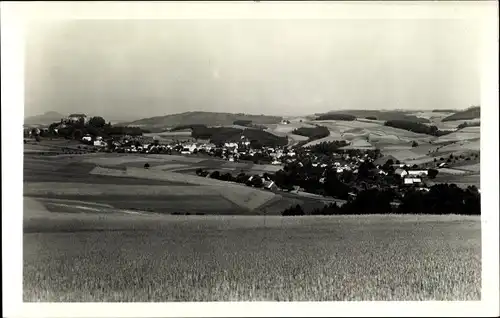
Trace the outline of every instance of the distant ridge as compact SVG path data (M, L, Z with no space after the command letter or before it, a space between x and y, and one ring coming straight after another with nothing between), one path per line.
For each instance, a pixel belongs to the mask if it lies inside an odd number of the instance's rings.
M256 115L237 113L204 112L202 111L190 111L192 112L187 112L162 116L158 116L136 120L129 122L121 123L121 125L155 128L163 128L184 125L202 124L208 126L218 126L233 125L233 122L237 120L247 120L252 121L253 124L272 124L279 123L282 119L282 117L276 116Z
M334 110L336 111L331 111L325 114L337 114L350 115L359 118L374 117L378 120L388 121L389 120L405 120L420 123L429 123L430 121L429 119L416 116L411 113L415 111L401 110ZM319 113L315 115L320 115Z
M30 116L25 118L24 120L24 124L27 125L49 125L55 122L58 122L63 118L67 116L54 111L50 111L40 115Z
M473 106L465 110L457 112L449 116L442 119L443 122L448 121L463 120L467 120L480 118L480 106Z

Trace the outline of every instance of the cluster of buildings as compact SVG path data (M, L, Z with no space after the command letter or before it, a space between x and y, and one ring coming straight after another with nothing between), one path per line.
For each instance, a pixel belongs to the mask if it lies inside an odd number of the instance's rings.
M250 160L254 157L267 158L269 162L276 165L280 165L287 162L296 155L294 151L286 149L286 147L263 147L259 149L253 149L248 139L242 136L240 142L226 142L220 146L210 142L195 142L181 141L165 143L157 138L139 136L135 137L129 136L124 136L112 141L112 151L127 153L168 153L174 151L184 155L193 155L199 153L203 153L229 161ZM81 141L90 142L91 136L85 136ZM98 145L106 146L106 143ZM94 144L99 141L93 140Z

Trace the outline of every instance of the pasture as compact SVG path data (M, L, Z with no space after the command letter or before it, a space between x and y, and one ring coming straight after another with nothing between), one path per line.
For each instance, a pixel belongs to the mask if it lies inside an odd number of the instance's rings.
M95 302L238 301L272 301L449 300L479 300L481 296L481 267L480 222L478 217L444 216L356 216L312 217L176 216L108 215L104 217L93 215L70 216L62 215L49 221L40 216L25 222L23 255L24 259L23 300L27 302Z

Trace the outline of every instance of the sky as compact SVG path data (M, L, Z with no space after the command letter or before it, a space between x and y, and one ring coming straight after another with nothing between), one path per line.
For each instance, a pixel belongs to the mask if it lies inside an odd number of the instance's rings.
M389 19L226 20L192 20L83 20L40 22L29 25L25 38L25 117L51 111L63 113L82 112L115 120L144 118L188 111L206 111L277 115L302 115L342 109L461 109L480 104L479 26L472 20L431 19L427 20Z

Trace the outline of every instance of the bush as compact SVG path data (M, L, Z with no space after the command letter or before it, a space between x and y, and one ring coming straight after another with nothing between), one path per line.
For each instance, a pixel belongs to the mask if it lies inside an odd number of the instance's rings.
M431 179L433 179L438 175L439 171L435 169L429 169L428 172L428 177Z
M106 124L106 122L103 117L97 116L93 117L91 117L88 123L89 126L92 126L98 128L103 128Z
M291 207L284 210L282 213L283 216L301 216L305 215L305 214L301 206L297 204L295 207Z
M311 213L311 215L335 215L340 213L340 209L335 202L327 205L320 209L314 209Z
M210 174L210 178L214 179L218 179L219 180L221 176L220 172L218 171L214 171Z
M148 169L150 167L149 163L145 163L144 166L145 169Z
M415 141L413 141L411 146L413 147L417 147L420 145Z
M251 125L252 121L250 120L236 120L232 123L235 125L243 126L247 126Z
M364 118L367 118L365 119L373 120L377 120L377 117L373 116L368 116Z

